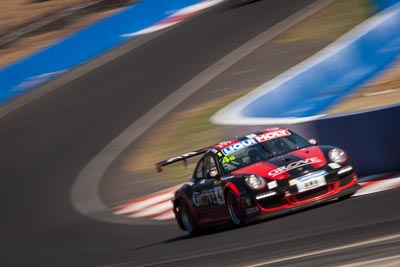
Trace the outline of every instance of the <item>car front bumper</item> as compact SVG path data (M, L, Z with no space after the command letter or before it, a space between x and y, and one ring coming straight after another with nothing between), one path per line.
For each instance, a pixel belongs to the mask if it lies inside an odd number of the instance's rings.
M261 201L257 201L255 206L247 208L247 222L271 218L294 212L314 206L334 200L343 197L351 195L358 191L361 187L357 182L357 177L355 173L351 173L348 179L350 181L342 186L343 180L337 180L329 183L323 187L312 190L305 195L304 193L296 194L291 194L287 191L280 199L280 201L271 207L266 207ZM265 202L269 200L265 198ZM346 180L346 177L342 178Z

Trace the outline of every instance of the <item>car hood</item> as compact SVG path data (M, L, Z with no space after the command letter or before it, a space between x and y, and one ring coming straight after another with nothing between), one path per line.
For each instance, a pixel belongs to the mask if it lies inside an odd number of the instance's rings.
M266 161L261 161L233 171L232 174L255 174L265 178L276 180L286 179L286 178L298 176L320 168L326 165L327 162L323 152L317 145L293 151L289 153L272 158Z

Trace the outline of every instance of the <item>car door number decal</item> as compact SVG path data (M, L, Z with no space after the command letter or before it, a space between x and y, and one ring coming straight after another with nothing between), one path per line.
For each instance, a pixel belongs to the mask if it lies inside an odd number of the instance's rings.
M222 189L222 187L220 186L209 189L203 190L200 192L194 192L192 198L193 204L197 206L202 206L211 204L220 205L225 204L225 201Z
M236 159L235 156L225 156L222 161L222 163L228 163L235 160Z

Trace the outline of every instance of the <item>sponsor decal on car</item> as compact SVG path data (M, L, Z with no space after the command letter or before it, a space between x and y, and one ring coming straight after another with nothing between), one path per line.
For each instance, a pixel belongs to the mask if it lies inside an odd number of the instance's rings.
M270 171L269 173L268 171L268 175L274 177L285 172L304 166L322 162L322 161L320 158L316 157L311 157L313 158L308 158L294 162L291 163L286 166L283 166Z
M253 146L251 145L257 144L257 141L251 138L252 139L246 139L238 142L223 149L221 151L224 155L228 155L242 149L246 147Z
M305 175L296 179L296 185L299 193L302 192L321 186L325 185L326 183L325 175L327 174L326 171L322 170L324 171L319 171Z
M202 206L211 204L220 205L225 204L225 201L222 189L222 187L220 186L209 189L203 190L200 192L194 192L192 198L193 204L197 206Z
M341 165L337 163L329 163L328 166L333 169L337 169L341 167Z
M277 181L270 181L272 182L268 182L267 185L269 189L272 189L278 187Z
M280 130L278 130L271 132L264 133L257 136L254 138L259 142L263 142L278 138L280 137L287 136L291 135L292 134L288 131L284 129Z
M258 207L251 207L253 208L248 208L247 211L248 214L254 213L259 211Z
M222 161L223 165L224 163L228 163L235 160L237 158L234 156L226 156L222 158Z
M217 145L215 147L221 150L222 149L230 145L235 142L235 140L231 140L229 141L225 141L221 142Z
M222 183L221 179L216 179L213 184L215 185L213 186L216 186L221 185L221 181Z
M210 171L209 175L210 173L210 177L215 177L219 174L217 170L213 170L211 171Z

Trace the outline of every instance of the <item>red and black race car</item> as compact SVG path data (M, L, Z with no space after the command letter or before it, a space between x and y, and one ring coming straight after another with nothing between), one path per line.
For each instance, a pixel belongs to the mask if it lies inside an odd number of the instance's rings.
M292 131L284 128L274 128L251 133L241 137L206 148L184 154L156 164L161 172L161 167L175 162L182 161L186 164L186 159L197 155L204 154L198 162L190 181L181 186L175 193L173 200L173 209L179 226L192 234L196 234L211 226L227 223L241 225L255 220L276 216L331 200L349 197L361 187L357 182L357 175L345 152L341 149L330 146L317 146L316 141L312 139L308 141Z

